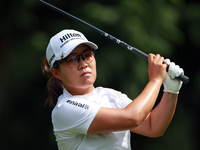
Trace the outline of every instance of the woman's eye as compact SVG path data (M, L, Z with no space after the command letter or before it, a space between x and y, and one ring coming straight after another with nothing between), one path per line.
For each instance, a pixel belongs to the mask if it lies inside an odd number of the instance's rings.
M93 52L88 51L84 54L86 58L87 57L91 57L92 53Z
M85 57L90 57L90 54L85 54Z
M76 61L76 56L72 57L69 57L67 60L67 62L72 62Z

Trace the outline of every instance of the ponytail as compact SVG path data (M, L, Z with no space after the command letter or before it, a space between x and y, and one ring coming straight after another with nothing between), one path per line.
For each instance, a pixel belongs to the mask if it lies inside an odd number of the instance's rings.
M49 79L47 83L48 97L46 100L45 105L48 104L49 104L49 106L54 108L57 102L59 96L63 93L63 89L62 82L53 76L50 71L49 64L48 66L46 55L42 60L42 65L43 69L42 71L45 77L49 78Z

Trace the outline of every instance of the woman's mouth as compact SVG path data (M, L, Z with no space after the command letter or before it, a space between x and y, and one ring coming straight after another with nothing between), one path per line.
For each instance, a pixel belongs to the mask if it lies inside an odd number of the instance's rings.
M85 73L81 74L81 78L83 76L88 76L92 73L88 72L84 72Z

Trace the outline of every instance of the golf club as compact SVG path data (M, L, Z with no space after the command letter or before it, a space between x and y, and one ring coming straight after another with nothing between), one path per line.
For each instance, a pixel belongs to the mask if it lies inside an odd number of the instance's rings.
M46 2L42 0L38 0L47 6L69 17L71 17L71 18L76 20L89 27L98 32L102 35L106 37L120 45L126 48L134 53L139 56L147 60L148 60L148 55L145 53L136 48L131 46L124 42L119 39L116 38L109 34L86 22L66 12ZM186 76L182 74L176 78L180 80L184 82L183 83L187 84L189 80L189 77Z

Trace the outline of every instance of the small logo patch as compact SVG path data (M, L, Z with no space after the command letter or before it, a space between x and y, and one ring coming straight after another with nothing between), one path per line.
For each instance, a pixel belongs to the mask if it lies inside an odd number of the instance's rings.
M62 52L61 58L63 59L65 54L65 52Z
M67 100L66 103L76 106L81 108L88 109L89 109L89 105L76 102L77 101Z

